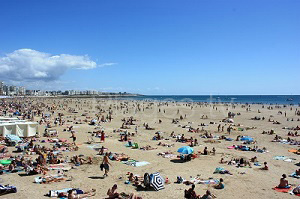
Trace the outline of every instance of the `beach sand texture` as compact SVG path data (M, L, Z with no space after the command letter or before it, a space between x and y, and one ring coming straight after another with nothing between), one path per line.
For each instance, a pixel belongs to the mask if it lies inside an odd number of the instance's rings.
M271 199L294 198L298 196L277 192L271 189L278 185L282 174L290 174L300 167L295 165L299 160L299 156L287 150L292 149L299 149L299 145L295 146L276 142L271 142L276 135L262 134L262 131L269 131L273 129L277 135L287 139L288 130L283 129L283 127L295 127L300 124L297 120L300 116L295 115L296 106L290 110L290 106L277 108L273 105L273 110L267 109L268 105L251 105L251 111L246 111L246 107L237 104L234 109L231 105L193 104L177 103L171 102L167 103L101 99L58 99L38 98L32 99L28 98L27 102L20 100L25 104L42 102L47 105L56 107L55 113L50 116L51 125L54 126L53 122L58 113L64 113L64 120L70 120L62 126L52 127L59 132L59 138L64 138L71 142L71 133L63 130L68 126L74 126L77 138L76 142L79 147L79 151L63 152L64 157L82 154L86 156L93 156L96 161L93 165L86 164L76 167L65 173L72 177L72 181L60 182L48 184L34 184L34 176L20 176L16 173L0 175L1 184L9 184L17 187L18 193L0 196L0 198L18 198L22 199L47 198L45 194L52 190L67 188L79 188L86 190L93 188L97 190L95 196L90 198L107 198L106 191L117 183L119 192L134 193L144 198L155 198L159 199L184 198L184 190L192 187L187 185L174 183L177 176L182 176L185 180L198 175L204 179L212 178L217 179L224 178L225 190L215 190L212 185L197 184L195 189L197 194L203 195L208 189L220 199L236 199L241 198L250 199L254 198L259 199L273 198ZM108 177L102 179L103 173L98 167L103 156L97 155L97 151L91 149L86 142L91 135L89 132L97 131L97 127L103 129L107 137L104 143L100 143L100 138L94 138L96 144L107 147L109 152L125 153L135 160L149 162L150 164L139 167L128 166L117 161L110 161L111 165ZM198 140L200 146L193 147L195 152L203 151L206 146L210 152L215 146L216 155L203 155L186 163L178 163L157 155L158 153L169 151L177 155L177 149L188 144L175 142L175 138L170 137L172 130L177 135L184 134L186 138L192 137ZM134 185L124 183L127 178L127 171L143 176L145 172L151 173L158 172L164 177L169 179L171 183L166 185L162 191L138 191ZM130 138L141 147L149 145L157 149L147 151L125 147L126 142L119 142L120 134L112 131L121 128L123 118L132 117L137 120L130 127L129 132L134 132L137 125L138 134ZM222 157L226 160L243 157L249 159L257 155L259 163L268 162L269 171L260 170L261 167L252 164L252 168L238 168L234 166L218 163ZM261 153L231 149L227 149L228 146L239 145L242 141L235 141L237 135L245 135L253 137L257 142L248 146L266 147L269 153ZM224 135L234 139L234 141L228 141L222 140L218 143L205 143L210 139L200 137L204 132L195 133L188 132L188 128L182 128L183 125L189 125L195 128L202 129L201 123L208 124L202 128L216 136ZM240 124L242 128L256 128L242 131L238 131L235 126L230 135L226 131L229 124L220 121L226 117L229 111L241 114L234 117L234 125ZM107 115L110 108L113 118L111 122L100 122L100 126L92 126L82 120L86 119L89 121L94 118L96 114ZM222 167L230 171L233 175L212 174L217 167ZM291 162L273 159L274 156L285 156L296 159ZM157 131L161 131L160 135L170 140L151 140ZM299 179L288 177L289 183L299 185ZM173 147L158 146L159 142L174 144ZM142 124L146 123L156 130L146 130ZM39 126L40 135L44 133L45 123ZM224 132L216 132L219 124L224 127ZM250 120L256 116L265 117L265 120ZM268 122L269 118L282 124L275 124ZM13 152L15 147L9 147L9 151L14 155L19 155ZM178 124L171 123L174 118L179 118ZM74 124L75 120L81 120L83 124ZM287 116L278 114L278 111L286 112ZM76 113L69 112L68 108L74 108ZM202 115L207 115L209 119L201 119ZM43 107L43 113L52 113L44 108ZM33 121L39 121L40 117L35 116ZM293 118L295 121L287 121L287 118ZM50 143L40 144L50 146ZM138 103L140 110L137 111ZM298 140L297 136L292 138ZM99 114L101 108L103 112ZM38 139L48 139L42 137ZM184 117L181 121L180 116Z

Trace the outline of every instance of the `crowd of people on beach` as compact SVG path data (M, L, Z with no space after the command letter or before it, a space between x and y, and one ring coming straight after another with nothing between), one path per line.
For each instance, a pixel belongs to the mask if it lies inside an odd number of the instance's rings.
M4 136L0 137L0 142L3 147L0 148L0 158L7 161L0 161L0 174L21 172L27 176L33 176L40 175L35 179L36 183L42 184L57 183L73 179L65 173L70 169L85 165L91 165L100 163L100 168L103 172L103 179L111 176L111 161L128 161L132 158L122 152L114 152L105 147L106 139L116 135L120 143L125 142L127 147L144 151L158 150L162 147L172 148L179 144L190 148L197 147L201 150L173 155L173 152L161 152L156 154L172 160L179 160L184 163L210 156L217 156L217 145L204 145L208 141L212 144L222 142L240 142L240 144L234 144L225 150L234 149L241 151L250 151L260 153L269 152L265 146L259 147L257 141L243 135L237 135L236 139L232 138L234 132L244 131L240 124L235 124L232 120L242 115L228 110L227 117L219 122L202 123L197 127L193 128L193 123L189 122L185 125L181 125L187 118L186 114L181 114L178 108L177 113L178 118L173 118L170 124L176 124L178 129L187 129L188 136L184 133L170 133L158 131L147 122L142 123L134 116L121 118L121 127L108 132L101 128L102 124L112 122L114 118L114 111L120 111L128 114L128 103L120 102L114 109L110 107L106 109L97 107L99 113L92 117L82 114L85 119L78 119L75 115L69 116L63 112L75 114L83 109L82 102L86 108L91 105L86 102L75 101L75 108L68 105L72 100L64 99L59 103L52 99L52 104L45 100L20 99L1 100L0 105L0 116L7 117L12 117L14 113L19 112L15 116L23 120L36 121L45 129L40 129L42 133L30 138L22 138L20 143L13 143ZM74 125L87 124L95 128L94 132L87 132L90 136L85 145L92 145L97 138L102 145L94 155L74 155L69 157L67 153L78 151L81 146L78 142L78 133ZM249 159L242 157L232 157L226 160L223 156L218 164L234 166L241 168L260 166L260 170L271 171L266 159L260 164L256 155ZM273 142L287 143L291 145L299 146L300 142L297 138L300 126L288 128L287 138L285 140L273 130L261 132L265 135L275 135ZM206 190L206 193L201 196L195 192L196 183L184 180L184 184L188 184L192 187L184 191L184 197L188 199L211 199L216 197L211 190ZM72 188L67 191L61 192L56 196L72 199L92 197L96 195L96 190L85 191ZM106 193L109 199L118 198L139 199L143 198L133 193L117 192L118 185L114 184ZM292 193L300 194L299 186L290 185L287 179L287 175L283 174L277 189L288 189L293 187ZM149 141L155 144L138 145L138 137L143 129L153 136ZM127 184L131 183L137 187L141 187L145 183L142 177L129 173ZM224 179L220 178L213 187L219 190L225 189ZM70 139L60 139L60 132L53 128L62 127L64 133L68 134ZM194 106L210 106L207 104L186 104L192 110ZM22 153L10 154L11 147L15 147ZM275 125L282 123L271 118L267 121ZM233 175L230 171L221 169L218 173ZM166 120L158 119L157 124L162 126ZM209 126L214 126L215 131L203 130ZM137 111L144 111L140 104L135 106ZM206 121L210 118L206 115L201 115L201 119ZM252 112L251 106L245 106L246 112ZM288 117L286 112L279 111L278 114ZM149 103L145 109L149 109L155 105ZM295 176L300 176L300 170L295 170ZM300 111L296 108L295 117L300 115ZM170 183L170 179L165 178L165 184ZM169 104L158 104L158 107L167 106ZM159 112L167 113L165 109L159 109ZM95 160L96 156L101 158L100 162ZM57 170L55 175L51 174L53 170ZM211 107L217 111L218 106ZM271 105L268 109L274 109Z

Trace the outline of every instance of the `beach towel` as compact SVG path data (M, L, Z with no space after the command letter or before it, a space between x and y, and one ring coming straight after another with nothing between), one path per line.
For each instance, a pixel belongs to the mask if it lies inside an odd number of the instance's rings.
M236 147L232 146L228 146L230 147L227 147L227 149L234 149Z
M299 196L300 198L300 194L294 194L292 189L289 193L292 195Z
M215 173L221 173L219 172L226 170L224 168L218 167L217 167L214 172Z
M128 143L124 145L127 147L132 147L133 146L132 142L131 144Z
M11 162L11 160L0 160L0 164L5 165L9 165Z
M284 159L283 161L288 162L292 162L296 159L290 158L286 158L288 159Z
M144 166L150 164L149 162L143 161L140 162L135 160L129 160L127 161L122 161L122 163L128 165L136 167Z
M64 188L66 189L56 190L50 190L49 193L49 197L56 197L60 194L58 193L66 193L70 190L72 190L72 188Z
M23 171L23 169L18 167L16 168L12 171L11 171L7 169L1 171L5 174L14 173L15 173Z
M292 187L288 188L280 188L276 187L272 189L276 191L278 192L287 193L289 193L293 188Z
M258 162L255 162L254 165L256 166L260 166L262 165Z
M6 135L6 138L13 142L20 143L18 142L22 142L22 139L18 136L10 134Z
M295 149L291 149L287 151L294 153L295 153L299 150Z
M164 155L161 156L165 158L176 159L177 157L177 155L173 154L166 154Z
M276 156L274 157L273 158L273 159L278 160L284 160L289 158L285 156Z
M134 166L137 167L144 166L150 164L149 162L143 161L141 162L136 162Z
M102 146L99 144L96 144L92 145L88 145L87 147L96 151L98 151L102 149ZM104 147L104 151L107 151L109 149L105 148Z
M61 164L52 164L48 166L48 169L51 170L60 170L67 171L71 169L71 166L69 164L65 164L63 163Z
M198 184L204 184L208 185L209 184L213 184L214 185L219 183L219 180L215 179L211 179L207 180L202 180L198 181Z

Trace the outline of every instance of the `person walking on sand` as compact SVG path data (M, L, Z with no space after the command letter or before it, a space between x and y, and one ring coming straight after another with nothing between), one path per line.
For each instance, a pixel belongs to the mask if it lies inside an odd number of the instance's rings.
M103 159L102 164L105 171L104 176L105 177L109 176L108 175L109 169L109 165L111 165L109 162L108 153L106 153Z

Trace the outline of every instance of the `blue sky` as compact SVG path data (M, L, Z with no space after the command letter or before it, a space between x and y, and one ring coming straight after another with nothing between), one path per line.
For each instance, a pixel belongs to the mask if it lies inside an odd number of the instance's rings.
M45 0L27 1L3 0L0 3L0 79L18 85L25 85L29 88L50 89L92 89L106 91L123 91L147 94L300 94L299 80L300 68L300 1L296 0L225 0L108 0Z

